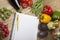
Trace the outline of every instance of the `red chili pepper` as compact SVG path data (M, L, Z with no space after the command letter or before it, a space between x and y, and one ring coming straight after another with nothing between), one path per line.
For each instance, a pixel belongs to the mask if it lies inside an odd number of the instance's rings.
M48 5L46 5L45 7L44 5L43 11L45 14L52 15L53 13L53 12L52 8Z

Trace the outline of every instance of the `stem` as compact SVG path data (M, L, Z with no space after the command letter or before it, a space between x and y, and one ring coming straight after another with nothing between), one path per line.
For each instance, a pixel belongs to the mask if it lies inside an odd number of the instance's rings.
M0 29L0 40L2 40L2 31Z

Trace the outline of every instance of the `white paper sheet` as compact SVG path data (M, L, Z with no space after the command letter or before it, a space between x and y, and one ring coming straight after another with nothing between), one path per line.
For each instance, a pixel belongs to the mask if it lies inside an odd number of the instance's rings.
M17 13L16 14L15 19L14 26L12 34L11 40L37 40L38 25L39 21L37 18L37 17L32 16L23 14ZM18 31L17 28L17 24L16 26L17 22L17 16L19 16L19 20Z

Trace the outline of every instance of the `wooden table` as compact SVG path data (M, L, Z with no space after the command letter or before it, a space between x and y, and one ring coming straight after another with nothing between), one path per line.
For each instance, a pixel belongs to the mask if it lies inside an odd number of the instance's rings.
M55 10L56 10L60 11L60 0L44 0L46 4L52 5L50 6ZM0 0L0 8L6 7L7 8L15 12L17 11L9 4L8 0ZM3 23L8 24L10 33L11 34L12 25L13 25L14 14L12 14L10 18ZM53 40L51 34L49 33L48 37L47 37L43 39L38 38L38 40ZM2 40L9 40L10 36L9 34L9 37L8 37ZM0 20L1 21L3 22L1 19Z

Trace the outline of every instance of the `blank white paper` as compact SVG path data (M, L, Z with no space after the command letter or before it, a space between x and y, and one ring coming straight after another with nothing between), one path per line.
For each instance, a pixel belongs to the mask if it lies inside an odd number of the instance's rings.
M37 17L24 14L16 13L15 18L14 26L12 34L12 36L11 40L37 40L38 25L39 21ZM20 18L18 30L17 32L17 26L16 25L17 21L17 17L19 14L19 20Z

